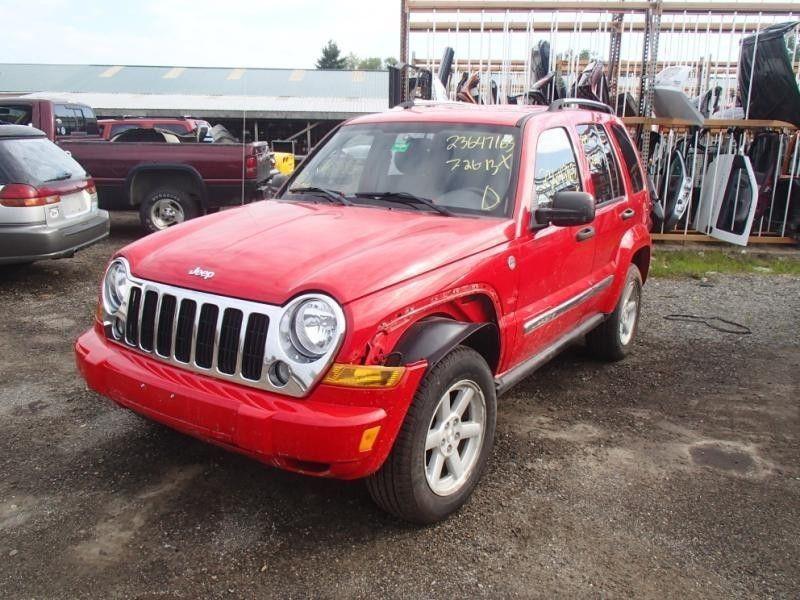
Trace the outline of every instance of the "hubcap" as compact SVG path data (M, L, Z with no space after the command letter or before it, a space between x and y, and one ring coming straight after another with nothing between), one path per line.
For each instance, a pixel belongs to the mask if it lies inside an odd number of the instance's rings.
M185 218L183 209L177 201L171 198L161 198L155 202L151 208L150 214L153 225L160 230L183 222Z
M431 419L426 439L425 456L425 475L430 488L436 495L445 496L455 493L468 481L478 461L484 435L486 415L485 398L479 386L470 380L461 380L450 387L442 396Z
M632 339L637 319L639 304L639 294L635 282L631 281L626 287L622 302L622 308L619 326L619 333L620 341L623 346L628 344Z

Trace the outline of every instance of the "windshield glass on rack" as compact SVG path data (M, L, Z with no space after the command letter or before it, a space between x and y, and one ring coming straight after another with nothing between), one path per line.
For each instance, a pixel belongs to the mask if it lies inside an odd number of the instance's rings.
M517 129L513 127L486 125L469 125L450 123L380 123L376 124L344 126L312 157L289 186L285 199L312 199L320 202L320 193L310 191L315 188L342 195L355 204L367 204L412 210L484 216L508 217L513 209L511 183L518 152ZM445 210L436 211L426 200Z

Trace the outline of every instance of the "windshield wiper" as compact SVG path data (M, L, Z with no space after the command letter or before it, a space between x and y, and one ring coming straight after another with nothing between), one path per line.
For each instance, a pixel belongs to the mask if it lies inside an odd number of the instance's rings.
M288 191L291 193L312 193L321 194L330 201L336 203L344 205L352 205L351 201L347 199L343 193L336 190L315 186L309 186L305 187L301 187L293 188Z
M409 205L418 206L420 205L425 206L445 216L455 216L453 212L439 205L435 204L432 200L406 192L368 192L354 194L358 197L370 198L390 201L394 201Z
M72 173L66 171L52 178L46 180L45 183L48 182L58 181L70 179L72 177Z

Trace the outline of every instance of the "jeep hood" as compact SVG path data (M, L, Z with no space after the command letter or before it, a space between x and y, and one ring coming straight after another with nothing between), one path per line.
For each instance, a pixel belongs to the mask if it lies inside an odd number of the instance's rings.
M510 240L513 233L513 222L489 218L444 217L429 212L295 202L266 201L197 219L141 239L120 251L129 261L134 275L146 279L201 291L274 304L282 304L295 295L311 290L326 292L343 304Z

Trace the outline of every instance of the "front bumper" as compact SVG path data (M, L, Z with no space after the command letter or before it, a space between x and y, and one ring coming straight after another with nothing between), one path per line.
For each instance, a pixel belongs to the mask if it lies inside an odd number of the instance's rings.
M397 386L387 390L368 390L319 385L305 399L295 399L222 381L183 370L113 344L94 328L81 335L75 345L78 368L91 388L122 406L187 434L247 455L277 467L313 475L349 479L367 476L379 468L389 453L426 366L424 362L410 366ZM359 447L364 430L380 425L381 429L371 451L361 452Z
M28 225L0 225L0 265L30 262L40 260L70 256L77 251L106 237L109 233L109 217L107 211L99 210L95 215L68 226L56 228L43 223Z

